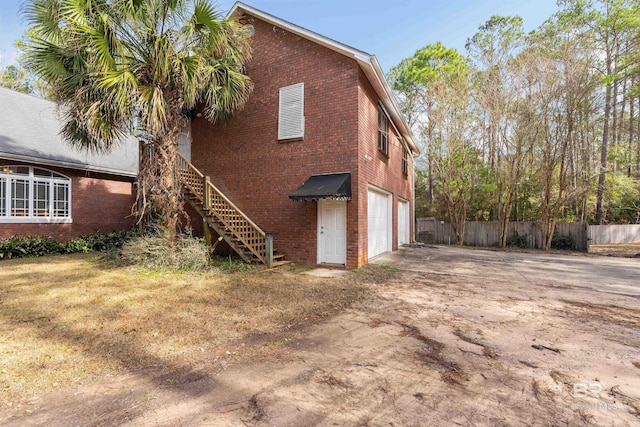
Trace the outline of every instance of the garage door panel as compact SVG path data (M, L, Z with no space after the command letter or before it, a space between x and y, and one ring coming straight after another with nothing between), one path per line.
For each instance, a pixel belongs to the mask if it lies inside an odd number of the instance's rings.
M408 201L403 200L399 200L398 205L398 245L401 245L409 243L410 229L410 206Z
M389 209L390 199L389 195L373 190L368 190L368 257L371 258L388 251L389 249L389 228L391 223L391 219L389 215Z

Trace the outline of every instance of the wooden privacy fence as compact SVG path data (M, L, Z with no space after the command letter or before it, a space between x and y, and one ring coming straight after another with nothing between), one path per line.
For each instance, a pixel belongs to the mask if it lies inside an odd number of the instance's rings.
M619 244L640 243L640 224L626 224L622 225L589 225L589 244Z
M481 246L485 247L498 246L500 227L498 221L467 221L465 227L464 244L468 246ZM454 244L455 238L451 226L448 222L436 220L435 218L417 218L417 240L425 243L442 244ZM509 237L516 231L519 235L527 237L528 248L543 249L542 229L539 223L529 222L510 222L508 230ZM587 224L575 222L573 223L557 223L555 229L555 235L563 235L570 236L573 240L573 250L587 252Z

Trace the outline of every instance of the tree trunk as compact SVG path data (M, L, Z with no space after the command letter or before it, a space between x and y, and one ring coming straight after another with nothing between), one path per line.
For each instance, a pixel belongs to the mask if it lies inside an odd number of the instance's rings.
M432 163L432 158L431 151L429 151L428 156L428 199L429 203L433 203L434 194L433 193L434 184L433 180Z
M618 108L618 104L617 100L618 96L618 86L619 84L616 80L613 84L613 87L611 99L611 124L609 128L609 146L612 148L616 147L618 141L618 137L617 133L618 129L618 114L617 112ZM613 172L617 172L617 162L614 158L613 164L611 165Z
M629 116L628 139L627 162L627 176L630 177L632 176L632 165L633 153L632 146L633 148L634 118L634 106L635 106L633 97L629 94ZM633 88L635 83L635 78L633 78L631 82L631 88Z
M505 215L500 221L500 238L499 245L501 248L505 248L507 244L508 235L509 217Z
M637 145L636 158L636 176L640 178L640 120L637 121L636 141ZM638 97L638 109L640 115L640 97Z
M640 178L640 120L637 121L636 141L637 145L636 158L636 176ZM638 105L639 115L640 113L640 97L638 97Z
M600 167L598 179L596 215L596 223L599 225L603 224L603 204L607 164L609 132L609 125L611 110L611 83L607 83L605 91L605 101L604 120L602 138L602 143L600 157ZM611 60L609 52L607 55L607 76L610 76L611 72Z
M155 139L142 142L140 169L138 178L137 195L139 208L136 213L138 217L147 219L147 225L155 228L158 233L167 237L173 246L177 235L180 218L184 213L181 189L175 166L178 149L179 126L176 126L173 131Z
M555 226L555 220L551 219L548 219L547 223L543 223L543 243L545 252L551 250L551 245L553 237Z

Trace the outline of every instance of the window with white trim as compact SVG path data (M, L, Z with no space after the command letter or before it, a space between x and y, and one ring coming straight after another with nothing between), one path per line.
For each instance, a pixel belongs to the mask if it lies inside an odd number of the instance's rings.
M389 120L384 110L381 105L378 105L378 149L386 155L388 155L389 124Z
M289 86L280 88L279 93L278 137L278 140L298 139L304 137L305 118L304 115L304 83L300 83Z
M6 184L7 180L4 176L0 176L0 218L6 216Z
M404 175L408 175L408 169L409 171L408 163L408 159L409 155L408 150L405 146L403 146L402 159L402 171Z
M0 222L71 222L71 179L58 173L37 167L21 166L0 166Z

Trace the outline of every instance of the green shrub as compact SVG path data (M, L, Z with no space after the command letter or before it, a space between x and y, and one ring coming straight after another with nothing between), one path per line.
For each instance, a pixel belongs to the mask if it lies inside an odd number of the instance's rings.
M121 259L125 264L138 265L151 269L194 270L201 270L207 268L210 263L210 256L209 251L203 239L186 236L179 236L176 241L176 245L175 250L172 250L169 240L163 236L154 235L138 237L130 240L122 246L121 253Z
M102 233L97 230L94 234L86 236L80 236L65 243L65 249L67 253L84 252L105 252L119 249L123 246L124 242L133 238L138 234L134 231L115 231L108 233Z
M556 235L552 236L551 247L552 249L563 250L572 250L575 243L573 237L568 235Z
M80 236L73 239L63 244L64 249L66 253L75 253L84 252L84 253L92 251L90 245L86 236Z
M0 259L8 259L16 257L33 257L58 254L64 253L64 247L55 240L51 238L42 236L13 236L6 239L0 239Z
M528 234L520 234L514 230L511 236L507 236L507 241L506 243L507 247L515 247L524 249L528 248L529 242L529 238Z
M0 259L8 259L18 257L34 257L67 253L90 252L103 252L110 251L121 248L124 242L134 236L136 232L130 231L116 231L108 233L97 232L87 236L80 236L62 244L51 237L37 236L14 236L4 239L0 239Z

